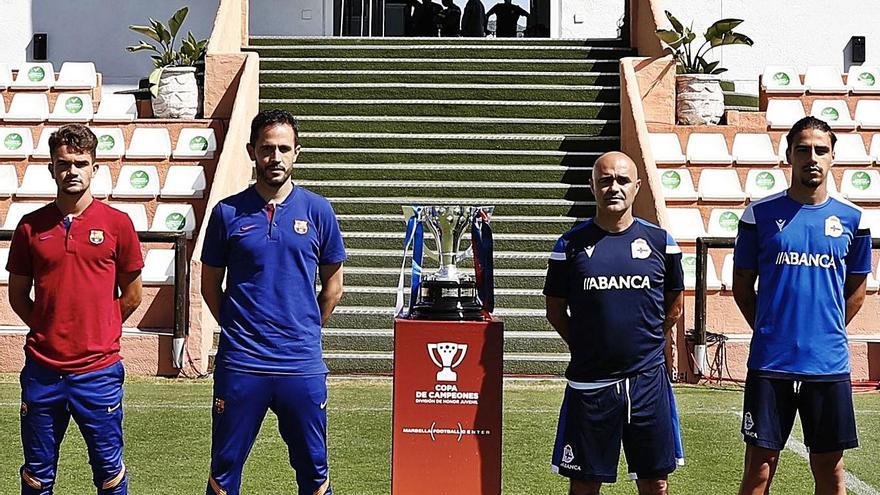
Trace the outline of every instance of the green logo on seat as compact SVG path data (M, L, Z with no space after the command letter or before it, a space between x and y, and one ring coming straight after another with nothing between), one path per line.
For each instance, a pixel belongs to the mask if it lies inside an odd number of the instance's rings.
M821 112L820 116L824 119L827 120L835 121L839 119L839 112L835 108L831 107L825 107Z
M661 177L661 182L664 188L671 189L676 189L680 186L681 182L681 178L680 174L676 171L672 170L668 170L663 173Z
M787 86L791 83L790 78L785 72L778 72L773 76L773 80L776 85L783 86Z
M756 186L761 189L766 190L772 189L775 185L775 177L769 172L764 171L757 174L756 181Z
M874 86L876 82L874 75L869 72L862 72L858 77L859 81L866 86Z
M206 151L208 148L208 141L205 137L201 136L194 136L190 141L189 146L190 150L195 152L202 151Z
M718 223L721 228L726 231L731 232L737 230L739 220L739 216L735 213L731 211L724 211L719 217Z
M145 171L139 170L131 174L130 179L130 183L133 188L138 189L142 189L146 187L149 183L149 175Z
M870 175L863 171L858 171L853 174L851 178L851 182L852 186L858 189L863 191L869 188L871 184L871 179Z
M115 146L115 139L111 135L107 134L103 134L98 137L98 142L97 151L108 151L112 150Z
M72 96L65 101L65 107L68 112L72 114L76 114L82 111L84 104L81 98L76 96Z
M30 68L27 74L28 79L32 82L42 82L46 75L45 70L41 67L36 66L31 68Z
M682 264L683 270L686 276L691 277L695 276L696 272L696 256L689 254L684 254L682 260Z
M10 133L5 137L4 141L4 145L6 149L12 151L17 150L21 148L23 144L23 139L21 135L17 133Z
M175 212L170 214L166 217L165 224L167 229L173 231L179 231L183 229L185 225L185 217L181 213Z

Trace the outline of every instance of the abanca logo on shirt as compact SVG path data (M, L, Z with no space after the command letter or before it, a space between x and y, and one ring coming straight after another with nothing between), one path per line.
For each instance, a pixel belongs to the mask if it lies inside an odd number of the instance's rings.
M827 254L821 254L794 252L779 252L776 258L776 265L789 265L796 266L819 267L826 269L836 269L836 263L833 255Z
M633 289L650 289L650 278L646 275L624 275L622 276L612 276L608 277L604 276L590 277L585 278L583 285L584 290L610 290Z

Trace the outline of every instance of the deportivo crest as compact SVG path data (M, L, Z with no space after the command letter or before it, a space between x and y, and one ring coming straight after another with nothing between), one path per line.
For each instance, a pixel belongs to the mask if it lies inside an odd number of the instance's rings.
M89 239L92 244L99 245L104 242L104 231L102 230L94 229L90 231Z
M214 410L216 414L222 414L225 410L225 400L220 398L218 398L214 400Z
M633 259L647 259L652 252L647 242L643 238L638 238L631 243L631 254Z
M294 220L294 231L297 233L302 235L307 233L309 229L307 220Z
M563 449L562 462L567 463L571 463L574 459L573 449L572 449L571 445L566 444Z
M752 416L750 412L746 412L744 415L743 422L743 426L745 430L750 430L754 427L754 422Z
M836 238L841 236L843 232L843 228L839 218L833 215L826 218L825 223L825 235Z

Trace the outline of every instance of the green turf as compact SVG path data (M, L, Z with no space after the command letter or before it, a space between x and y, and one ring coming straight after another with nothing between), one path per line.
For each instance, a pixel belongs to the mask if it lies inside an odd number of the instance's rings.
M439 139L432 139L404 137L368 137L330 137L302 136L300 142L304 147L321 148L367 148L420 149L493 150L529 150L552 151L600 151L619 146L619 139L612 136L604 136L599 139L587 139L577 136L570 136L563 139L529 139L525 138L485 139L480 138L476 139L457 138L452 135Z
M437 88L364 87L358 88L332 86L323 88L281 87L260 87L260 98L315 99L358 99L367 100L380 99L429 100L460 100L541 101L588 102L600 101L611 102L619 100L620 90L616 88L564 90L550 89L494 89L472 88L457 89Z
M125 406L126 462L130 475L130 492L140 495L194 494L203 492L209 468L211 382L130 378L127 385ZM331 473L335 492L353 495L381 495L390 493L391 384L388 380L331 379L328 413ZM727 494L736 492L741 471L743 448L738 431L741 391L678 386L676 390L688 463L670 476L671 493L694 494ZM505 384L502 476L505 495L566 493L566 480L549 472L549 462L563 386L562 382L510 382ZM288 465L286 448L278 435L276 418L269 414L245 468L242 492L252 494L294 493L293 474ZM880 396L875 394L855 396L862 447L846 453L847 470L869 485L880 487L880 476L876 468L876 453L880 447ZM0 440L6 447L0 451L0 494L18 493L17 469L21 462L17 411L18 393L17 376L0 376L0 400L7 412L0 416ZM93 492L84 445L73 424L62 447L56 493L83 494ZM813 492L807 462L789 451L784 451L773 488L774 495L800 495ZM620 481L603 489L603 493L614 495L635 493L630 482ZM625 465L622 458L619 477L625 479Z
M474 49L451 46L439 48L397 49L393 47L384 47L380 49L338 49L326 50L289 47L279 48L251 47L247 50L257 52L261 57L318 58L336 57L357 58L409 58L432 59L495 59L590 60L615 60L630 55L630 49L604 50L560 50L548 49L508 50Z
M373 132L396 133L461 133L484 134L537 134L535 133L597 136L619 136L619 124L615 122L601 124L569 123L557 123L553 121L545 123L506 123L456 122L439 122L405 121L401 122L354 120L321 120L301 119L300 124L300 132Z
M488 188L477 184L470 184L459 186L403 189L395 185L361 187L357 186L326 186L313 184L308 186L310 190L324 196L330 196L337 194L344 197L372 196L387 197L405 194L412 197L436 197L441 195L446 199L461 198L475 198L486 197L487 193L493 197L535 199L556 199L561 197L574 201L589 201L593 199L588 188L568 189L564 186L553 188L532 189L528 187L520 187L504 186ZM495 245L499 249L497 239Z
M261 58L260 69L291 70L313 70L317 69L334 70L418 70L471 71L477 70L488 71L555 71L570 72L574 71L595 72L619 72L619 64L618 60L598 61L587 61L575 63L548 62L542 63L520 62L447 62L441 61L419 62L386 60L370 61L365 62L352 60L342 61L288 61L269 58ZM326 55L327 58L339 58L341 57ZM364 57L372 59L377 57Z
M260 78L261 83L326 83L333 82L356 83L434 83L457 84L473 83L480 84L526 84L605 85L619 85L619 78L617 74L600 76L592 75L531 75L527 76L493 75L458 75L453 71L436 74L287 74L262 73ZM529 68L533 72L546 72L535 68Z
M566 106L546 105L539 106L529 105L497 105L487 104L465 105L433 104L398 104L394 103L372 104L324 103L290 103L279 100L261 100L261 109L276 108L286 109L296 115L381 115L468 117L543 118L620 119L619 105Z

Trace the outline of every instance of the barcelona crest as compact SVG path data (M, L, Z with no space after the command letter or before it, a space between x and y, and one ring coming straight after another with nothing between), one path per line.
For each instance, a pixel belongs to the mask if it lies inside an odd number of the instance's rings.
M104 242L104 231L102 230L94 229L90 231L89 239L92 244L99 245Z
M305 220L294 220L294 231L297 233L302 235L308 233L308 222Z

